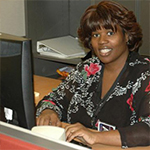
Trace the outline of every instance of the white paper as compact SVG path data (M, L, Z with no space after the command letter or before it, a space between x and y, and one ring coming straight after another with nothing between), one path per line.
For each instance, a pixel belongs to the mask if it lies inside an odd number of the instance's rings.
M8 108L4 107L5 117L7 120L12 120L13 118L13 110L12 110Z

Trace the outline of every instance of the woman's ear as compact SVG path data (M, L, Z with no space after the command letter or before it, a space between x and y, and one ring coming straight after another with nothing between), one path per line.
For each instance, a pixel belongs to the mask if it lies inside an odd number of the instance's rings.
M129 41L129 36L126 32L125 35L125 39L127 44Z
M128 46L130 42L129 38L129 34L127 33L125 33L125 39Z

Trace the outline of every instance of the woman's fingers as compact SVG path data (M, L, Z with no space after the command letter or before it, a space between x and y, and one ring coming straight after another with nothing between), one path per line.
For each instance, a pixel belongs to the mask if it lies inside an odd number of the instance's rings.
M79 136L79 134L83 127L84 129L84 126L79 123L77 123L75 124L69 125L65 127L67 140L68 141L70 142L72 140L77 136Z
M37 125L49 125L50 119L48 116L39 116L37 119Z
M58 117L57 113L53 112L55 111L50 110L46 110L42 112L41 115L37 118L36 123L37 121L37 125L50 125L57 126L61 126L61 123Z
M96 138L95 136L96 132L94 132L90 131L90 130L79 123L75 123L77 124L70 125L65 128L66 130L66 138L69 143L71 141L75 138L77 138L85 144L90 145L91 145L95 142Z
M54 116L56 117L51 117L50 124L50 125L55 126L61 126L61 123L58 117Z
M67 141L69 142L73 140L75 138L79 136L80 136L80 131L79 130L75 130L77 131L69 132L67 136Z

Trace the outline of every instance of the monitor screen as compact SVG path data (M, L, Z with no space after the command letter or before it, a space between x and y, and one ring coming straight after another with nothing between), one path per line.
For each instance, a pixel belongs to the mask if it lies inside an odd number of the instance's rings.
M15 36L2 33L0 33L0 103L2 107L5 107L13 110L13 111L16 115L16 120L18 121L18 125L25 128L30 129L34 126L35 126L35 105L34 100L33 79L33 66L31 46L31 40L29 39Z

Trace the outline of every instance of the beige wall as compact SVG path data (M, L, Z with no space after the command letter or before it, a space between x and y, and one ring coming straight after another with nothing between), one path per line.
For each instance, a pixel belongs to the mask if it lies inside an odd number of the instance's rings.
M24 0L0 0L0 32L8 33L11 34L21 36L25 36L25 17Z

